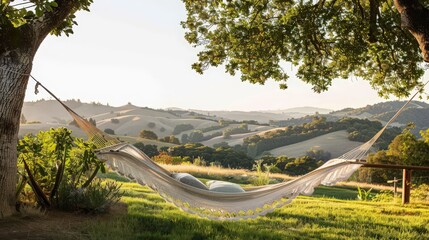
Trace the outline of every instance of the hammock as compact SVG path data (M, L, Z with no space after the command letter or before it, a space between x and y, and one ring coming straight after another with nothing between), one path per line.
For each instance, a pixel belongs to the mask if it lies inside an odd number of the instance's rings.
M166 200L187 212L211 219L226 220L233 220L251 218L266 214L289 203L299 195L311 195L316 187L321 184L330 186L349 178L361 165L352 163L364 159L371 147L384 131L416 96L418 92L405 104L374 137L367 142L337 158L328 161L320 167L291 181L247 189L245 192L233 193L215 192L194 187L179 181L172 177L172 174L154 162L144 153L132 145L123 142L101 131L76 113L66 105L51 92L30 75L37 82L36 87L41 86L67 110L82 130L88 135L89 139L97 146L99 158L105 160L107 165L122 175L133 179L141 185L147 185L158 193Z

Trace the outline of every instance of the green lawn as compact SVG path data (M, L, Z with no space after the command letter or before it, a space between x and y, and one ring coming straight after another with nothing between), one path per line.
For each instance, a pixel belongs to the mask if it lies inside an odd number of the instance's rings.
M86 236L90 239L220 239L360 239L429 239L429 204L415 203L405 206L391 203L365 202L345 199L356 199L356 189L324 187L318 188L312 197L299 197L290 204L267 215L252 220L228 221L212 221L194 216L184 212L166 202L156 193L148 188L129 182L123 182L122 189L126 192L121 201L127 205L127 213L120 215L108 221L104 220L96 220L88 222L81 230L82 236Z

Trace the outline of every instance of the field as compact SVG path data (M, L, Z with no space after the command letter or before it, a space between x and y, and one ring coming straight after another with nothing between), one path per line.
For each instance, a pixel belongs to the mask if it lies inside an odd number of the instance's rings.
M16 239L79 239L242 239L248 240L253 239L429 239L429 203L414 203L404 206L397 203L385 202L367 202L355 200L357 193L355 188L331 187L319 187L311 197L300 196L290 204L267 215L252 220L228 221L212 221L191 215L180 210L171 204L164 201L158 194L147 187L143 187L111 173L110 177L122 182L122 188L125 193L120 203L112 209L110 214L95 216L83 214L60 214L52 213L47 216L35 216L22 218L0 223L0 239L6 237Z
M330 152L332 157L333 158L337 157L354 148L362 144L361 142L356 142L348 140L346 131L338 131L331 133L327 134L294 144L270 150L269 152L274 156L285 155L289 157L299 157L305 155L306 151L313 149L320 149L326 152Z

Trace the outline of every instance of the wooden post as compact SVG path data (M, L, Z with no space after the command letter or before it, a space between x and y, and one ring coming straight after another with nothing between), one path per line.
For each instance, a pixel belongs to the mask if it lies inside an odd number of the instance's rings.
M398 181L396 177L394 177L394 197L398 196L397 195L397 183Z
M403 178L402 191L403 189L402 198L402 204L407 204L410 202L410 198L411 180L411 171L413 170L407 169L403 169Z

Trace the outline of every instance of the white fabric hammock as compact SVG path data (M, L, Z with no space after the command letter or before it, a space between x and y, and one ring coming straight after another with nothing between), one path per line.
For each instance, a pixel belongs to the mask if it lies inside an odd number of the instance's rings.
M188 185L172 178L170 173L155 163L145 154L130 144L120 144L102 149L98 154L99 158L104 159L106 163L122 175L133 179L143 185L147 185L159 193L163 198L179 207L187 212L211 219L222 219L235 220L245 218L253 218L260 215L264 215L272 211L277 208L289 203L300 194L307 195L311 195L315 187L321 184L327 185L331 185L347 179L361 166L344 159L332 159L317 169L305 175L290 181L269 185L244 192L236 193L227 193L213 192Z

